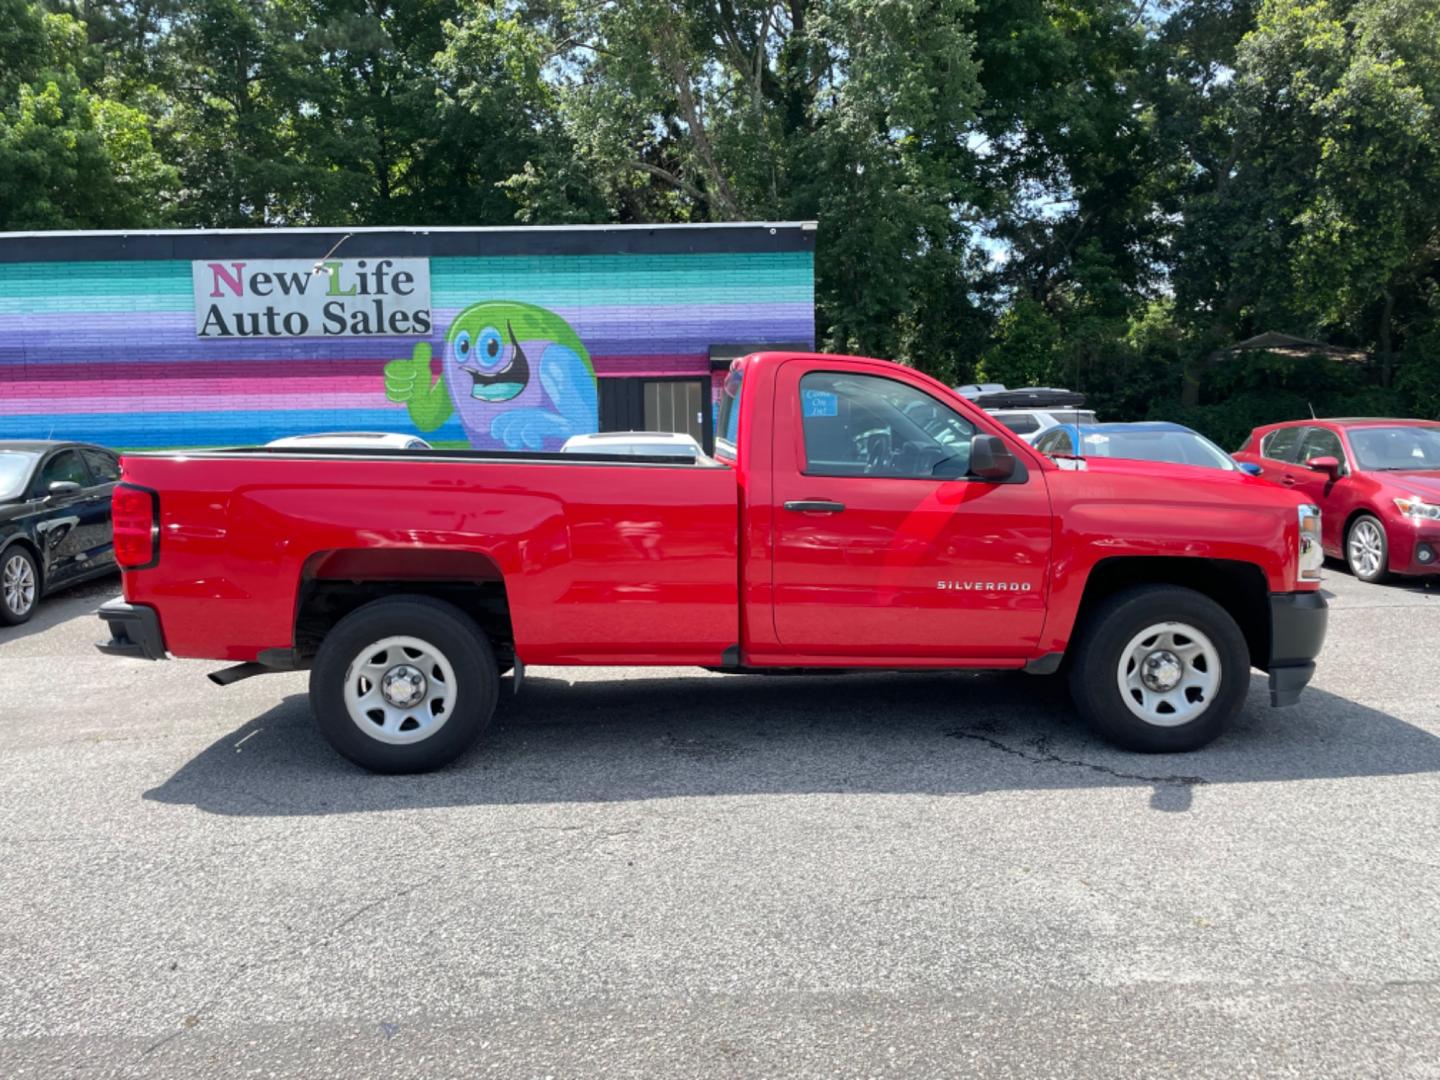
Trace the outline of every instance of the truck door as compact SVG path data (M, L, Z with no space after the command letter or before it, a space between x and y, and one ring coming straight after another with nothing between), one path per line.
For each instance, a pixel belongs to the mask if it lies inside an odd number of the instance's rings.
M780 368L774 405L773 613L776 635L788 652L817 655L910 658L1009 658L1033 654L1043 625L1052 515L1042 471L1032 466L1011 482L993 483L968 476L970 440L978 428L959 411L915 382L837 360L820 370L813 360L795 360Z

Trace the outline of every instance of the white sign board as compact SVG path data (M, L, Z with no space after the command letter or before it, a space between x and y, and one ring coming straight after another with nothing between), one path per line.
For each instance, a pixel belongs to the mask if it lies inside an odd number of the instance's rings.
M320 263L303 260L208 260L191 262L197 336L210 340L264 337L426 336L431 333L429 261L423 258L330 259Z

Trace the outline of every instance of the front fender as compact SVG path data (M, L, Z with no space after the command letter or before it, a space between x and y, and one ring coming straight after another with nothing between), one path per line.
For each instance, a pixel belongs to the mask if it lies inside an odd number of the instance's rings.
M1252 486L1232 474L1219 474L1219 481L1177 483L1172 469L1168 475L1113 474L1059 471L1050 475L1057 516L1049 611L1041 639L1045 652L1064 651L1073 633L1088 581L1098 564L1113 559L1183 559L1199 565L1207 560L1255 567L1270 593L1294 591L1299 571L1297 497L1266 485Z

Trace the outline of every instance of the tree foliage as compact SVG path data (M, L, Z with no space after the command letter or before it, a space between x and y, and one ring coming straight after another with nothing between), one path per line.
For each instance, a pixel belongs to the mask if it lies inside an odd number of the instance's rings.
M818 339L827 347L893 357L957 382L980 377L1077 385L1112 416L1183 408L1218 431L1264 398L1297 406L1296 373L1255 362L1248 382L1216 351L1260 331L1283 331L1368 352L1376 362L1337 381L1322 373L1304 386L1306 408L1375 392L1395 407L1440 410L1440 4L1424 0L688 0L71 0L0 0L0 228L640 222L818 219Z
M143 111L90 85L86 77L94 61L83 26L67 15L51 14L17 0L0 0L0 207L0 229L104 228L164 221L176 174L154 147L149 119Z

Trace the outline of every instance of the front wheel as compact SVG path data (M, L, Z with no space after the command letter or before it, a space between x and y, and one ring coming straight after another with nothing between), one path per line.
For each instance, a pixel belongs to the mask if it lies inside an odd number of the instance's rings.
M498 695L498 675L493 649L474 620L454 605L419 595L375 600L348 614L325 636L310 674L310 699L316 722L325 738L346 758L372 771L387 773L419 773L443 766L462 754L491 722Z
M1364 514L1355 519L1348 529L1345 550L1347 565L1353 575L1361 581L1376 584L1382 583L1388 578L1388 542L1383 524L1376 516Z
M1126 749L1149 753L1182 752L1201 748L1221 734L1242 708L1249 682L1249 651L1243 635L1231 615L1208 597L1189 589L1170 586L1144 586L1125 590L1104 600L1090 615L1070 667L1070 688L1078 710L1097 733Z

